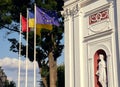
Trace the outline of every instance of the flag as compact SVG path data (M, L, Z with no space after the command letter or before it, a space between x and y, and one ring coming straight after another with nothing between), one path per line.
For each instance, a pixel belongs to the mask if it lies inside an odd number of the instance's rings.
M34 14L33 13L29 11L28 14L28 25L30 28L34 28Z
M42 28L52 30L52 25L46 24L36 24L36 34L40 36L40 32ZM33 13L29 11L28 16L28 24L29 28L34 28L34 21L35 23L34 13ZM38 17L35 18L38 19L39 19L39 15Z
M47 29L52 30L52 28L51 17L50 17L40 9L37 7L36 8L36 28L43 28Z
M53 18L53 25L58 26L59 28L60 25L58 21L58 19L57 12L55 11L48 11L47 14L51 17Z
M37 33L36 31L37 35L40 33L41 28L48 29L48 30L52 30L52 25L59 26L58 17L57 16L57 12L55 11L48 11L44 9L36 7L36 25L37 31L36 29Z
M36 34L40 36L40 33L41 29L45 29L52 30L52 25L46 24L36 24Z
M22 32L27 32L27 20L24 16L22 16L21 21L22 28ZM31 30L29 29L28 29L29 32Z
M54 12L52 11L48 11L48 12L40 8L36 7L36 19L37 17L36 22L38 24L47 24L52 25L59 26L59 24L57 20L57 14L56 14L54 10Z
M44 9L36 7L36 34L39 35L40 35L40 33L41 29L45 29L52 30L53 26L52 28L52 25L59 26L58 18L57 15L56 11L48 11ZM34 13L33 13L29 11L28 14L28 27L30 28L34 28L35 20ZM25 18L21 18L23 19L23 23L24 27L23 25L24 28L22 29L25 33L27 30L27 19Z
M47 10L43 8L39 8L51 17L53 18L53 25L60 26L58 19L58 16L56 11Z
M22 19L21 25L22 23L22 32L26 32L27 28L27 21L25 17L23 15L22 17L21 21Z

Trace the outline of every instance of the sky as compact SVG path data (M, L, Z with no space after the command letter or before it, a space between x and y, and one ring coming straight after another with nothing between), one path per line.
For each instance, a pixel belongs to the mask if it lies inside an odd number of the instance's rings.
M11 38L15 38L19 39L19 35L18 33L14 33L7 35L6 34L7 30L6 29L2 29L1 31L0 29L0 65L4 71L7 76L8 80L13 81L17 84L16 85L17 87L18 72L18 53L11 52L10 49L9 51L11 43L6 39ZM33 67L33 63L28 60L28 87L33 87L33 78L34 74L33 69L34 69ZM25 62L25 58L21 57L21 79L20 84L21 82L21 87L25 87L25 64L26 66ZM37 64L36 65L37 69L36 73L37 77L37 81L36 84L37 82L37 87L39 87L40 76L39 71ZM58 64L63 64L64 60L63 57L64 59L64 54L63 52L60 58L58 58ZM62 39L62 43L64 42Z

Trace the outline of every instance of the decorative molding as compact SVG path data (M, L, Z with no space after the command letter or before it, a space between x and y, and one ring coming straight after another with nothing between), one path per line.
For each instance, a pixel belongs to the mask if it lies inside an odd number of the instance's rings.
M109 18L109 10L107 9L100 11L89 16L89 25L93 24L97 22L100 22L101 21Z
M106 20L102 21L99 21L99 22L92 25L88 26L89 31L90 30L88 34L90 35L91 34L90 31L93 33L98 33L103 31L106 30L110 29L110 25L109 27L110 23L110 20Z
M113 32L112 29L111 29L101 32L91 35L84 37L84 42L86 42L94 39L108 35L109 35Z
M94 2L99 1L97 0L81 0L81 4L80 2L82 8L83 7L84 7Z
M65 19L68 19L69 16L74 16L75 15L79 12L80 8L79 4L75 4L74 6L67 8L66 7L62 13L62 15L63 15Z
M111 3L107 3L107 4L102 5L104 6L100 6L98 7L93 9L86 12L85 13L84 17L86 18L88 30L88 36L91 35L97 34L104 31L111 29L111 25L110 27L111 22L110 19L110 15L109 11L110 9Z
M63 9L64 8L66 8L74 4L75 3L79 3L78 0L76 1L77 0L70 2L65 5L64 3ZM67 0L69 1L71 0Z
M103 10L104 9L108 9L109 8L111 4L109 3L106 4L97 8L91 10L85 13L85 16L88 16L92 14Z

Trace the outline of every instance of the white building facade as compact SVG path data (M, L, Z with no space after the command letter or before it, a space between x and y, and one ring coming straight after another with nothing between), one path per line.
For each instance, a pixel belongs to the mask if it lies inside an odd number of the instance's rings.
M105 71L106 69L106 87L120 87L120 0L64 0L64 4L63 9L64 9L63 13L64 17L65 39L65 87L102 87L98 79L100 78L100 77L96 75L96 73L98 69L98 64L99 56L100 54L104 55L104 60L106 64Z

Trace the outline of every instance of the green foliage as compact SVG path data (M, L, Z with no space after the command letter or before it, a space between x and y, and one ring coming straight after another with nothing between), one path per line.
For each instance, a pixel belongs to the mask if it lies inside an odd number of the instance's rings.
M7 87L16 87L15 82L14 81L10 81L9 86Z
M0 29L6 28L7 29L11 31L19 32L19 24L18 24L20 20L20 11L25 17L26 15L26 11L27 7L31 7L31 2L30 1L32 0L0 0Z
M42 77L47 77L49 74L49 68L47 64L46 64L44 60L42 67L41 76Z
M62 6L64 5L64 1L62 0L56 0L57 4L57 10L59 11L63 10Z
M5 24L6 25L10 24L13 22L11 21L19 22L19 18L20 12L26 17L26 9L28 8L32 8L33 11L34 4L35 3L31 1L33 0L0 0L0 27L3 28ZM37 5L37 6L45 8L50 10L54 10L58 11L62 10L63 0L35 0L35 1ZM44 1L46 2L43 2Z
M54 0L35 0L35 1L38 7L39 6L50 10L54 10L52 9L56 10L57 2Z
M48 55L51 51L53 54L54 60L56 61L59 56L61 56L62 51L64 46L61 42L63 35L64 29L63 24L64 26L63 21L60 21L60 25L59 27L53 26L53 30L51 31L44 29L41 30L41 36L37 36L36 51L36 61L38 62L39 68L41 68L43 69L42 73L41 73L44 78L45 75L45 77L49 74L48 71L48 66L46 65L50 65L48 63ZM21 11L22 15L26 17L26 10L27 8L31 8L31 12L32 10L33 12L34 2L30 2L33 0L0 0L0 28L4 28L3 27L11 31L19 32L19 28L20 14ZM59 13L58 14L59 19L62 19L62 17L59 11L62 9L63 1L64 0L44 0L46 2L43 2L43 0L39 0L35 0L37 6L45 8L49 10L55 10ZM29 33L28 51L28 56L30 61L33 61L34 59L34 38L33 31L32 31L30 32ZM10 38L7 40L11 42L10 51L12 51L18 53L19 51L19 41L15 38ZM21 55L25 57L26 55L26 45L22 43L21 44ZM26 33L22 33L23 38L26 40ZM8 25L10 26L5 26Z
M30 7L31 7L31 0L11 0L12 2L11 6L10 13L12 17L12 20L16 21L14 22L19 22L20 15L20 11L25 17L26 13L26 9Z
M65 87L65 73L64 75L65 72L64 67L65 69L64 65L60 65L57 70L58 79L57 82L57 87Z
M10 13L9 9L11 8L11 0L0 0L0 26L3 25L12 23L11 22L11 21L10 18L11 20L11 15L8 13Z
M7 80L6 79L5 85L2 87L16 87L16 85L14 81L10 81L10 82Z

